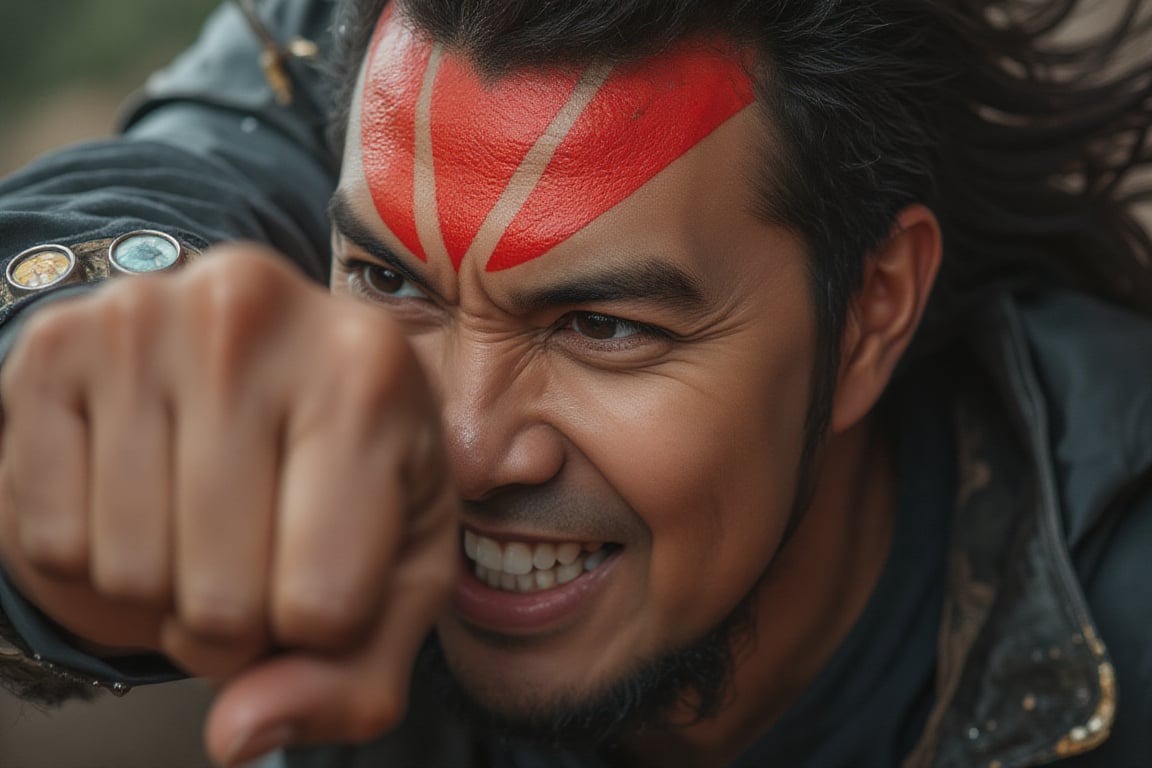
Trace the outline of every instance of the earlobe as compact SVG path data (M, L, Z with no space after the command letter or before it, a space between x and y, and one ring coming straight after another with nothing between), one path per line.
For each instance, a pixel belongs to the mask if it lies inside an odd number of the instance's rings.
M830 427L834 433L844 432L860 421L878 401L899 361L911 342L925 310L941 262L942 242L939 224L934 214L923 205L913 205L903 209L896 218L889 239L866 259L861 287L852 299L841 345L842 357Z

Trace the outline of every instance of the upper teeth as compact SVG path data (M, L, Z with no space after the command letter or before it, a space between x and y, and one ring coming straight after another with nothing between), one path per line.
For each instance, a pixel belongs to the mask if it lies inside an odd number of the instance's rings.
M533 591L547 588L573 580L581 573L598 567L607 557L607 552L600 543L583 544L578 542L550 543L502 542L465 530L464 535L465 555L476 563L476 575L495 588L520 591Z

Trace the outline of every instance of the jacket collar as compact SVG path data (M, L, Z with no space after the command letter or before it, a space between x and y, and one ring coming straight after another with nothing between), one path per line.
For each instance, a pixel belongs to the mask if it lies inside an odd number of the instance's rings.
M1114 671L1091 618L1070 559L1055 463L1052 456L1049 408L1033 356L1027 319L1013 300L1002 296L973 329L972 366L958 389L956 418L959 442L960 486L950 554L948 587L940 634L937 698L922 740L905 762L905 768L1011 767L1037 765L1091 750L1106 740L1115 715Z

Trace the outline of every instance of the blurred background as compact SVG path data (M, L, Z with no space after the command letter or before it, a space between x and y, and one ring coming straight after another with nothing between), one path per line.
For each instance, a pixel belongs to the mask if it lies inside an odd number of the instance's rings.
M192 41L216 0L0 0L0 149L0 176L6 175L38 155L65 144L113 133L120 103L150 74ZM203 683L189 682L135 690L119 701L107 696L94 703L73 703L52 711L24 703L0 690L0 768L206 768L209 764L200 747L200 729L210 694Z
M219 0L2 0L0 8L0 175L6 174L53 147L94 136L107 135L112 130L118 105L140 84L151 70L163 64L195 37L201 23Z

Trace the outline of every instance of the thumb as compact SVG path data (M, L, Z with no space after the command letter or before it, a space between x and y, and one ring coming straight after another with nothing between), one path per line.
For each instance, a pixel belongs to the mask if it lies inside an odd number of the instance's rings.
M366 643L353 653L331 656L290 652L263 660L226 683L215 701L205 725L205 742L209 756L222 766L237 766L278 749L295 745L368 741L397 726L406 712L412 669L417 654L441 606L440 587L410 588L396 591Z
M389 681L375 675L368 679L357 665L342 666L338 661L298 655L286 655L266 662L237 678L221 691L208 716L204 738L209 756L218 764L229 767L241 765L279 749L311 743L367 741L396 726L403 716L407 703L408 675L398 675Z

